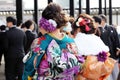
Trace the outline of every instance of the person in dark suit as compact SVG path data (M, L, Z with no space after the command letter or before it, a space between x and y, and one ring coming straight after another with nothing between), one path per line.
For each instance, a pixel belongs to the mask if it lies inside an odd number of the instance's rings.
M118 55L116 53L120 52L119 51L118 47L119 48L120 48L120 44L117 32L115 28L111 25L108 25L107 23L107 19L105 15L101 14L102 15L98 15L102 18L101 25L101 27L99 27L101 33L100 37L107 46L109 47L110 51L110 57L116 60L117 62L118 59ZM117 80L117 78L119 71L118 62L115 64L114 69L112 73L109 78L111 79L109 80Z
M5 64L5 72L6 80L17 80L15 79L19 80L22 80L22 77L24 65L22 61L23 58L25 54L24 49L24 47L26 43L26 36L24 32L20 29L16 27L16 19L10 16L6 18L7 26L9 29L10 30L6 31L6 35L8 40L8 47L5 57L6 57Z
M27 39L27 42L25 47L25 51L26 55L30 50L30 47L33 41L36 37L35 33L31 31L35 30L34 29L34 22L31 20L27 20L24 24L25 28L26 26L26 31L25 31Z
M0 28L0 64L1 66L2 55L4 54L5 56L7 46L7 42L6 31L6 26L5 25L1 25ZM4 57L4 59L5 59L5 58Z
M103 27L100 28L101 34L101 36L100 36L104 43L109 46L111 55L110 56L115 59L118 59L118 57L116 53L117 53L118 49L116 48L120 48L120 44L117 32L115 28L116 27L111 26L113 25L109 25L105 22L107 22L106 16L102 14L100 16L102 19L101 26Z

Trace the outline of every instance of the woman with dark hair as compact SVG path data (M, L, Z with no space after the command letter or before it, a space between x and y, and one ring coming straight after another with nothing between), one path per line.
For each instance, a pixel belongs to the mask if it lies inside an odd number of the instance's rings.
M37 80L75 80L75 75L79 72L80 68L80 64L79 64L76 56L75 56L77 53L77 49L76 47L73 39L69 37L65 34L61 32L61 29L65 26L68 21L68 20L65 13L63 11L59 5L54 3L50 3L43 11L42 13L42 17L39 22L39 24L40 30L44 30L45 34L42 36L34 40L32 45L31 48L31 52L33 52L29 54L33 56L26 61L24 58L25 67L23 76L23 80L33 79L34 78ZM36 76L35 74L36 72Z
M86 79L93 80L104 80L111 72L113 68L114 62L114 60L110 59L110 60L108 59L109 53L108 54L109 50L109 49L103 42L100 38L101 37L96 36L95 33L96 29L93 18L90 16L86 14L80 14L76 20L73 25L74 27L75 32L76 30L76 35L75 40L74 38L76 44L78 48L79 54L83 56L85 59L85 63L83 63L84 67L83 65L82 71L78 77L78 79L79 80L83 80L85 79L79 79L80 78L81 78L81 76L85 78ZM107 62L111 61L110 62L110 63Z
M26 28L25 34L26 34L27 41L25 47L25 54L27 54L29 52L30 48L31 45L33 41L36 37L35 33L33 31L35 27L34 26L34 22L31 20L27 20L24 24L24 25Z

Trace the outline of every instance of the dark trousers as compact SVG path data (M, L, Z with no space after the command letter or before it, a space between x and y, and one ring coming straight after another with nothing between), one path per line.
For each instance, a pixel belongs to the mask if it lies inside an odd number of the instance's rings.
M0 63L1 65L2 57L2 56L4 52L2 51L0 51Z
M18 80L22 80L22 77L24 65L22 61L22 57L20 58L6 58L5 63L5 72L6 80ZM16 79L16 78L17 78L18 79Z
M3 53L0 53L0 64L1 66L2 57Z

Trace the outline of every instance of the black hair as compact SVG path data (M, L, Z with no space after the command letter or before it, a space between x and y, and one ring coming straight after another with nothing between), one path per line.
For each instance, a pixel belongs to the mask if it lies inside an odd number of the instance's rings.
M25 24L23 23L22 22L21 28L25 28Z
M93 17L94 21L100 24L101 24L102 18L100 16L96 15L94 16Z
M30 27L33 23L33 21L31 20L27 20L24 24L24 25L28 30Z
M7 22L12 22L14 26L15 25L16 25L17 22L15 18L11 16L8 16L6 19Z
M107 22L107 19L105 15L103 14L98 15L106 22Z
M0 28L0 30L6 30L6 26L5 25L1 25Z

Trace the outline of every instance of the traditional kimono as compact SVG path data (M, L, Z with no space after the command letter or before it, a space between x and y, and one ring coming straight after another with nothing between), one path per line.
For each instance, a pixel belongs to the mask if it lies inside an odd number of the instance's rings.
M78 48L79 54L85 57L85 63L84 61L82 71L78 77L78 80L82 80L86 79L90 80L88 79L93 80L104 80L111 72L113 68L115 61L111 58L109 58L109 49L103 42L100 38L100 37L97 36L93 34L78 33L75 39L74 39L76 44ZM82 78L83 77L84 77L84 79ZM81 76L82 76L81 78L80 76Z
M74 40L66 35L63 36L65 37L61 40L55 38L50 35L52 34L47 34L39 38L35 39L31 47L31 51L26 58L27 59L23 59L24 63L25 63L25 67L23 76L23 80L54 80L74 80L75 76L80 70L80 64L77 59L75 55L76 53L77 55L77 49L75 45Z

